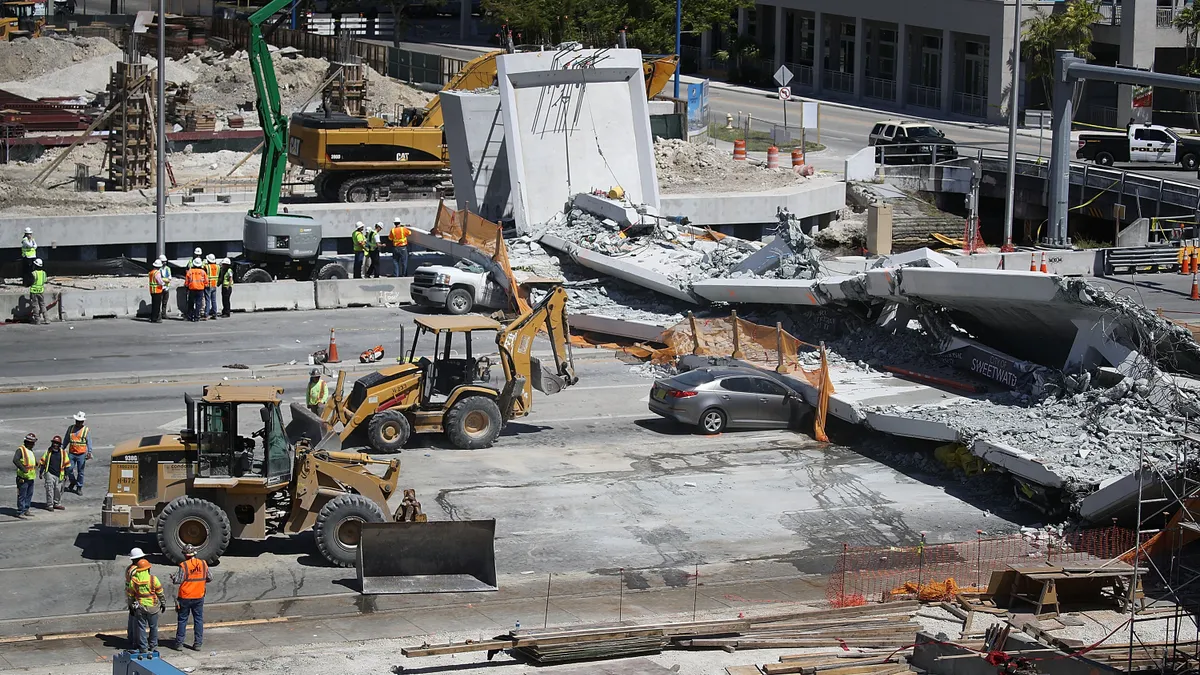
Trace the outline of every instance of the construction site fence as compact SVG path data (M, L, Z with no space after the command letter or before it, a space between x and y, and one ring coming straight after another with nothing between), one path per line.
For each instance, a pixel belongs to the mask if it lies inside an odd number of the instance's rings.
M913 545L858 547L843 544L826 589L827 600L834 608L886 601L897 595L915 595L924 600L951 600L960 592L985 592L993 572L1042 564L1096 563L1117 560L1132 562L1135 545L1135 531L1115 526L1060 533L1043 531L1002 536L985 536L981 532L975 540L946 543L928 543L924 534Z
M467 62L461 59L396 48L392 46L349 38L349 55L358 57L377 72L413 85L424 84L442 86L457 74ZM293 47L305 56L336 62L342 60L341 35L317 34L305 29L278 28L265 36L269 43L280 48ZM247 21L213 17L210 35L230 42L236 49L249 49L250 27Z

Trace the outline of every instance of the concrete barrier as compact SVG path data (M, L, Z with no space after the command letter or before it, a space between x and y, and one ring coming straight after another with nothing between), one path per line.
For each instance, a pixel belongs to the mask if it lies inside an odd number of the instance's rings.
M59 317L65 321L99 318L119 318L150 315L150 297L148 291L137 289L66 290L62 293L59 305Z
M249 283L236 285L231 296L231 310L240 312L249 311L280 310L313 310L317 308L313 282L287 281L277 281L270 283Z
M875 159L875 147L867 147L847 158L844 163L844 181L870 181L874 179L877 166Z
M377 279L324 280L315 282L315 305L317 309L331 309L362 306L385 306L412 303L410 293L411 277L386 277Z
M1076 251L1052 250L1045 252L1048 273L1067 276L1092 275L1102 275L1104 271L1103 262L1103 249ZM1040 270L1042 251L1030 252L1026 251L1009 253L988 253L950 257L960 269L978 269L1028 271L1032 259Z
M0 293L0 322L25 322L29 320L32 309L29 299L29 294L25 291L13 290L9 292ZM60 321L60 293L51 293L48 289L45 295L47 309L46 314L49 321Z
M670 194L662 196L659 212L675 216L684 216L697 225L759 224L777 222L777 209L783 207L798 218L803 218L831 213L845 208L846 184L818 178L795 186L750 193Z

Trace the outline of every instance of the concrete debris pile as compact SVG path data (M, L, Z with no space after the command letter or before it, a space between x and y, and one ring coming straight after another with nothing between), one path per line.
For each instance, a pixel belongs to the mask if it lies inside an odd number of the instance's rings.
M192 97L201 108L218 113L231 113L246 109L252 110L256 95L249 61L245 52L240 51L229 57L214 51L188 54L180 63L197 68L198 75L193 82ZM299 56L274 59L283 110L287 113L297 111L326 78L330 64L326 60ZM368 84L367 99L368 109L393 115L396 107L424 107L431 95L380 75L367 66ZM321 103L319 94L309 106L313 110Z
M71 97L85 104L94 102L98 95L106 91L114 65L125 57L117 47L103 38L78 38L73 42L85 42L83 47L48 47L35 52L22 55L17 62L29 62L32 69L27 73L22 72L12 82L0 82L0 89L31 99ZM196 72L168 58L166 71L168 82L188 82L196 78ZM30 44L54 43L73 45L72 41L47 38L39 38ZM142 61L154 69L157 60L149 56L143 56ZM0 65L0 69L7 71L8 66ZM4 63L4 56L0 54L0 64Z
M780 208L778 214L779 224L773 231L775 239L751 259L730 270L726 277L734 278L816 279L821 273L821 258L823 253L818 247L814 237L805 232L800 222L785 209Z
M120 53L119 48L102 37L69 38L45 37L31 40L21 39L9 42L0 42L0 83L19 82L27 81L100 56Z
M677 139L661 139L655 139L654 147L657 176L661 192L669 194L705 193L714 191L731 192L762 191L791 186L808 180L791 170L789 157L786 168L770 169L754 163L733 160L730 154L713 146L693 143Z

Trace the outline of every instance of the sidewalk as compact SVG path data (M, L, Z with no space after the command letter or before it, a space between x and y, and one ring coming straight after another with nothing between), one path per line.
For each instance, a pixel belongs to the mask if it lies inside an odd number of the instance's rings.
M502 578L500 593L414 595L410 596L353 596L358 612L320 616L281 615L275 618L211 623L206 626L204 652L160 650L165 659L180 669L221 666L217 662L245 663L272 649L319 643L331 644L391 638L409 638L413 644L446 642L454 634L486 638L513 629L518 623L524 628L586 624L674 619L690 621L693 608L701 619L708 614L730 619L740 612L762 614L818 607L823 606L825 577L814 575L739 580L736 573L699 584L684 578L672 586L657 582L654 589L630 590L645 582L638 573L627 574L621 589L615 569L609 574L586 574L552 578L549 603L546 596L546 577L525 576L523 581ZM53 669L58 673L63 666L108 663L115 651L125 648L124 613L112 616L103 631L0 639L0 670ZM160 617L159 642L166 645L174 637L174 613L169 611ZM395 609L382 610L376 602L384 600ZM70 672L104 672L100 670L74 669ZM404 660L396 650L396 663Z

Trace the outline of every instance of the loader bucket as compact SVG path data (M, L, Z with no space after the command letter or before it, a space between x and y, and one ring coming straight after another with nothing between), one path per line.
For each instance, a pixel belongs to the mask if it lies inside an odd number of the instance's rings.
M494 539L495 520L364 523L358 548L357 571L362 594L393 594L498 591L495 567Z

